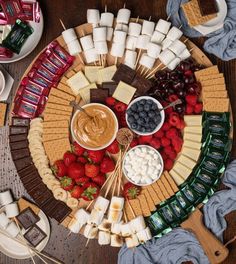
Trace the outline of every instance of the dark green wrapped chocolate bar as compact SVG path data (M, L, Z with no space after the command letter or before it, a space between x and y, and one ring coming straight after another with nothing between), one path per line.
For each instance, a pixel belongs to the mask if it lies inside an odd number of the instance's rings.
M187 198L190 203L194 205L198 204L201 199L201 197L199 197L198 193L192 188L191 188L189 184L186 184L181 190L186 198Z
M207 148L203 151L201 155L205 156L217 161L218 162L224 163L227 164L229 160L229 156L230 152L229 151L221 150L213 147L209 147Z
M169 200L168 201L170 207L176 216L183 221L183 220L187 218L188 213L183 209L179 202L176 198L175 196L173 197Z
M180 205L185 211L189 213L193 211L194 209L193 205L190 202L183 193L184 192L180 191L176 193L175 196L176 200L178 201Z
M213 174L206 170L207 169L197 167L192 173L192 176L193 178L201 180L204 184L214 187L218 182L219 179L221 175L220 173L218 174Z
M230 151L232 146L232 140L227 136L220 136L212 134L209 133L207 137L205 142L204 142L202 146L203 146L203 151L206 148L211 147L219 149L226 151Z
M156 212L151 215L151 216L146 219L147 222L149 227L150 228L153 235L157 235L162 233L161 232L168 228L168 226L167 224L159 213L156 210Z
M208 121L204 123L203 128L203 143L206 140L207 136L209 133L214 135L223 136L229 136L230 130L230 122L214 121Z
M210 121L223 122L227 122L227 124L230 120L230 113L228 112L221 113L219 112L203 112L203 125L205 121L206 122Z
M199 168L203 168L207 170L211 173L214 174L223 173L225 170L225 166L224 164L213 159L205 156L205 157L202 158L199 163Z
M181 218L178 218L178 217L171 208L169 204L165 204L165 205L158 209L158 212L167 223L168 224L173 228L179 226L179 225L181 222Z

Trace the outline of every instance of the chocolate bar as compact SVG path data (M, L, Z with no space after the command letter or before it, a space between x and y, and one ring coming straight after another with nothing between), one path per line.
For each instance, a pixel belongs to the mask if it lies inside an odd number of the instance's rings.
M23 140L23 141L14 142L10 143L10 149L12 150L16 150L23 149L28 147L28 142L27 140Z
M27 157L14 161L16 169L18 170L16 171L22 170L24 168L33 164L31 157Z
M53 197L49 198L48 202L44 205L42 209L43 209L43 210L48 216L53 217L53 213L56 209L56 208L58 201L52 196Z
M26 118L14 117L12 117L12 125L15 126L24 126L28 127L30 124L30 119Z
M37 197L42 195L42 194L48 190L47 188L40 178L39 179L38 181L37 179L37 183L39 184L35 184L36 181L33 181L33 183L31 187L28 183L28 188L26 188L28 193L34 198L34 197L38 198Z
M102 85L102 89L108 89L109 91L109 96L112 96L117 87L117 84L114 82L103 82Z
M18 173L20 177L24 177L26 175L31 174L29 173L33 172L37 173L38 172L35 166L33 164L29 166L22 169L18 171Z
M34 225L24 234L24 238L33 246L36 247L39 243L43 241L43 239L47 237L47 234L40 228L36 225Z
M9 127L10 131L10 135L27 134L28 132L28 128L26 127L18 126L20 127L11 126Z
M152 84L152 82L137 74L136 75L131 84L131 86L135 87L137 90L135 94L135 96L141 96L145 94L150 88L151 90Z
M198 2L201 14L203 16L214 14L216 14L218 12L218 8L217 4L215 0L198 0Z
M36 189L42 187L40 186L42 182L42 181L40 176L35 174L36 175L32 174L28 174L27 177L20 178L23 183L25 188L30 195L30 192L36 188Z
M52 196L52 192L47 189L45 192L40 192L42 193L37 192L33 192L31 195L31 196L37 204L41 207L42 207L46 204L44 203L47 203Z
M27 229L31 227L39 221L40 221L40 217L34 213L34 211L29 207L25 209L16 217L18 221L24 229Z
M112 78L112 80L118 83L121 81L122 81L128 84L131 84L136 74L136 71L132 69L126 65L124 64L120 64L117 70Z
M36 180L36 181L40 183L41 181L41 179L37 171L38 170L33 170L33 171L20 177L20 178L26 189L27 189L27 184L32 182Z
M59 201L57 204L57 205L55 209L52 214L52 217L57 221L60 223L70 214L72 210L64 203Z
M20 141L27 140L28 134L20 134L18 135L9 135L9 142L11 143Z
M30 156L30 153L28 148L23 148L25 149L20 149L11 151L12 159L15 160L16 160Z
M106 101L106 99L109 95L109 90L107 89L90 89L90 102L93 103L100 103L104 104Z

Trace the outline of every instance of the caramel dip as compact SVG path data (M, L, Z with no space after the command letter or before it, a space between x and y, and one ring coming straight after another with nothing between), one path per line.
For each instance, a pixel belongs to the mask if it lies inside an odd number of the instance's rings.
M101 104L92 104L84 106L84 108L91 117L90 117L85 113L81 111L77 112L74 117L72 123L72 127L74 136L77 142L82 146L86 148L91 148L93 149L105 147L113 141L118 130L117 119L109 108Z

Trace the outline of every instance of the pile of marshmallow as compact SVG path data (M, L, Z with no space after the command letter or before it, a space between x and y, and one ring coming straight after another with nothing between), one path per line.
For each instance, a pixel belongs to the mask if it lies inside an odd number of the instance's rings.
M120 197L112 196L111 202L107 199L99 196L96 200L93 208L90 214L84 209L79 209L76 213L75 211L74 217L69 224L68 227L69 230L74 233L79 233L84 226L83 232L84 236L89 239L93 239L98 237L98 241L99 245L110 245L113 247L121 247L125 242L128 248L137 247L140 243L144 243L152 238L150 230L146 225L143 216L139 216L126 223L122 221L124 202L124 198ZM105 215L108 208L107 219Z
M4 210L4 212L0 213L0 228L6 232L10 236L16 238L20 231L16 224L14 220L11 220L19 214L19 208L17 203L13 201L13 198L10 191L8 190L0 193L0 200L1 208L5 209Z

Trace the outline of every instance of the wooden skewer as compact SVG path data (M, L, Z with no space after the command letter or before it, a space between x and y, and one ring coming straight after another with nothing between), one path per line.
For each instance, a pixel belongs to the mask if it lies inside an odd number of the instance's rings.
M126 3L125 1L123 8L127 7L126 6Z
M64 30L65 32L66 30L66 28L62 20L60 19L59 18L60 24L61 22L62 27Z
M139 64L138 69L137 67L136 71L139 71L142 66Z
M167 21L170 19L171 15L171 14L167 17Z
M138 23L139 19L139 15L136 19L136 23Z
M179 27L180 30L182 27L182 23Z
M150 69L146 68L148 69L144 72L144 76L146 76L148 73Z
M146 68L145 66L142 66L142 69L140 75L142 76Z
M149 18L149 21L151 21L151 15Z
M117 65L118 59L118 57L115 57L115 60L114 65Z
M147 78L148 78L154 74L159 68L159 67L163 64L161 63L155 67L146 77Z
M107 12L107 5L105 5L105 12Z
M135 66L136 68L139 61L141 55L142 49L139 49L138 55L136 61Z

